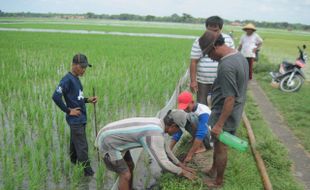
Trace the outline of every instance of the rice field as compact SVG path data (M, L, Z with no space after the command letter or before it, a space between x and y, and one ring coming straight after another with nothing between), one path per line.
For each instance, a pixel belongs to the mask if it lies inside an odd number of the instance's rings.
M144 37L100 35L66 34L58 33L12 32L0 31L0 81L0 88L1 92L0 101L0 161L0 189L75 189L81 186L82 167L71 165L68 155L69 139L69 128L66 123L64 114L53 103L51 97L59 81L70 69L70 65L73 55L79 52L86 54L93 67L88 69L85 75L81 78L86 96L91 96L93 87L95 88L99 99L97 106L97 114L98 126L102 126L112 121L133 116L154 116L158 110L165 105L176 85L178 80L185 72L188 66L190 49L193 40ZM145 23L139 24L135 22L116 22L98 23L94 21L70 24L57 20L52 24L43 22L50 22L44 19L37 21L26 19L0 19L0 27L72 29L152 33L160 33L190 35L200 35L203 31L203 26L199 25L161 24L153 23L149 25ZM89 154L93 168L97 166L96 155L93 144L95 138L93 109L92 105L88 105L88 122L87 131L89 147ZM281 51L269 30L262 34L270 46L262 51L267 54L269 50L276 53ZM93 188L101 188L104 174L104 166L100 165L97 169ZM233 173L239 171L237 166L233 165L239 160L234 160L229 166L228 174L232 181L239 179ZM257 178L257 171L253 170L249 171L251 179ZM246 159L248 163L254 163L249 153ZM303 37L297 37L298 42L305 41ZM293 51L288 50L288 54L294 57ZM257 185L260 179L256 179L253 184ZM280 36L288 36L284 31ZM231 189L235 189L239 184L235 184ZM241 35L237 31L236 36ZM296 32L297 36L302 34ZM241 28L232 28L236 30Z
M52 94L62 76L68 72L73 55L78 52L85 53L93 67L87 70L85 75L82 79L86 96L91 96L93 86L99 97L97 113L97 119L100 126L112 121L132 116L154 116L159 109L165 105L179 78L186 71L188 51L191 41L185 40L110 36L34 33L6 32L0 32L1 82L0 88L1 92L0 104L1 112L0 143L1 147L0 154L0 173L1 177L0 184L0 189L54 189L58 187L62 189L74 188L79 180L80 168L72 166L68 157L69 129L65 121L64 115L54 104L51 99ZM88 104L88 123L87 130L90 154L92 161L96 158L93 146L95 133L93 129L93 111L92 106ZM99 182L103 180L98 178Z

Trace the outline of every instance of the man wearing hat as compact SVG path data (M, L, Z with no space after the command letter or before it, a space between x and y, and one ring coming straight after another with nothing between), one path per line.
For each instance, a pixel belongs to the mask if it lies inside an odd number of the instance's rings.
M181 163L174 155L164 140L164 135L172 135L179 131L181 126L185 126L187 114L182 110L170 110L163 119L148 117L142 117L130 118L117 121L108 124L101 129L98 134L95 143L95 145L99 150L102 156L107 169L113 171L119 175L119 180L118 189L123 190L127 190L132 189L132 184L134 165L130 152L131 149L142 147L149 153L152 158L156 160L161 167L167 171L192 180L196 178L194 170Z
M238 48L238 49L246 58L248 62L249 66L249 75L250 81L252 78L252 71L254 62L258 52L261 46L263 41L261 37L255 32L256 30L255 26L252 24L250 23L243 27L243 29L246 33L241 36L240 40L240 44Z
M199 40L200 46L204 54L206 54L213 59L219 61L217 77L214 82L213 86L212 105L211 114L208 123L212 128L211 132L217 139L219 135L223 130L234 135L239 125L246 99L246 93L249 74L248 71L248 64L246 59L237 51L225 45L223 37L219 34L210 31L206 31ZM214 155L212 168L205 173L212 179L204 181L210 187L219 187L223 185L224 177L224 173L227 161L227 148L225 144L216 139L214 140Z
M207 149L212 149L211 137L210 132L208 126L208 121L211 111L208 106L195 102L191 93L187 91L184 91L178 95L178 109L184 110L184 111L189 113L188 116L189 125L183 127L192 135L193 139L193 143L186 156L184 160L185 163L190 162L192 159L194 154L197 153L203 152ZM174 135L170 146L172 150L174 145L178 142L182 135L182 131L181 130Z
M83 92L83 88L79 78L81 76L85 73L87 67L91 67L92 65L88 63L87 58L85 55L78 53L73 58L71 68L71 72L68 72L61 80L54 93L52 98L57 106L64 112L66 113L66 120L70 128L70 159L73 164L82 164L84 168L84 176L92 176L94 173L90 165L90 161L88 157L88 146L85 129L87 121L86 107L85 103L97 103L97 96L86 98L84 97ZM62 98L64 96L65 104Z

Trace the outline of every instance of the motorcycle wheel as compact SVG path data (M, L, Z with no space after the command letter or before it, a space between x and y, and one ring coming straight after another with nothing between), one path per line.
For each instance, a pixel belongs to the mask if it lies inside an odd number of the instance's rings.
M280 89L285 92L294 92L298 90L299 90L302 85L304 81L304 79L299 75L295 75L292 79L290 83L288 81L290 77L290 75L288 75L284 77L280 82Z

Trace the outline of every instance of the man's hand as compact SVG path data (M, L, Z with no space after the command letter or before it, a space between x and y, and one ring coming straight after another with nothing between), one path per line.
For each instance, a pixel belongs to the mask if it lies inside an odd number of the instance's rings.
M225 122L226 122L228 118L231 114L233 110L235 99L235 97L233 96L227 96L225 99L223 108L221 112L221 114L218 120L214 126L213 127L211 131L211 133L217 137L218 138L220 133L221 133Z
M217 123L216 123L213 128L212 127L211 133L217 137L217 139L222 131L222 126Z
M186 157L183 162L183 163L187 163L191 161L193 156L192 154L188 153Z
M196 174L196 170L193 168L188 167L184 164L180 162L178 165L180 167L184 170L185 170L194 174Z
M187 171L187 170L182 169L182 173L180 175L185 177L190 180L193 180L197 178L195 174L192 173Z
M80 109L82 108L78 107L76 108L70 108L69 107L70 111L69 115L72 116L80 116L81 112Z
M256 53L258 50L258 48L254 48L253 51L253 53Z
M97 103L97 98L98 100L97 96L92 96L94 97L90 97L87 99L89 103L93 103L93 104Z
M198 85L197 81L192 81L190 84L190 88L193 93L197 93L198 89Z

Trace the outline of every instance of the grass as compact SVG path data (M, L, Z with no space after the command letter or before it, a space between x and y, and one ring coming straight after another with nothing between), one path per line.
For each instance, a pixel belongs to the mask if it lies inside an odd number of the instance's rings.
M254 101L250 92L248 94L248 98L245 110L250 121L257 141L256 147L261 154L266 166L272 184L274 189L282 190L283 189L289 190L290 188L292 190L303 189L295 180L291 172L291 163L288 158L288 153L284 146L280 142L272 133L264 121L258 108ZM226 190L255 189L263 189L262 182L250 149L246 153L241 153L233 149L229 149L228 154L228 162L225 174L225 183L222 189ZM194 190L207 189L207 186L201 186L201 180L205 176L199 171L199 179L191 183L190 181L165 173L161 179L161 187L164 189L190 189ZM245 127L241 125L238 130L237 135L243 139L247 138ZM189 146L184 140L183 143L178 150L178 154L183 153ZM198 170L206 166L201 165L196 167ZM213 159L209 157L205 159Z
M267 72L259 72L255 77L273 104L281 114L288 125L292 130L296 136L300 139L303 145L308 152L310 152L310 143L309 139L310 131L308 122L307 118L310 112L310 101L308 97L310 96L310 86L309 82L305 82L301 89L297 92L293 93L285 93L279 90L274 88L270 86L271 78ZM257 71L262 66L258 63L257 66ZM272 69L274 67L270 64L269 64Z

